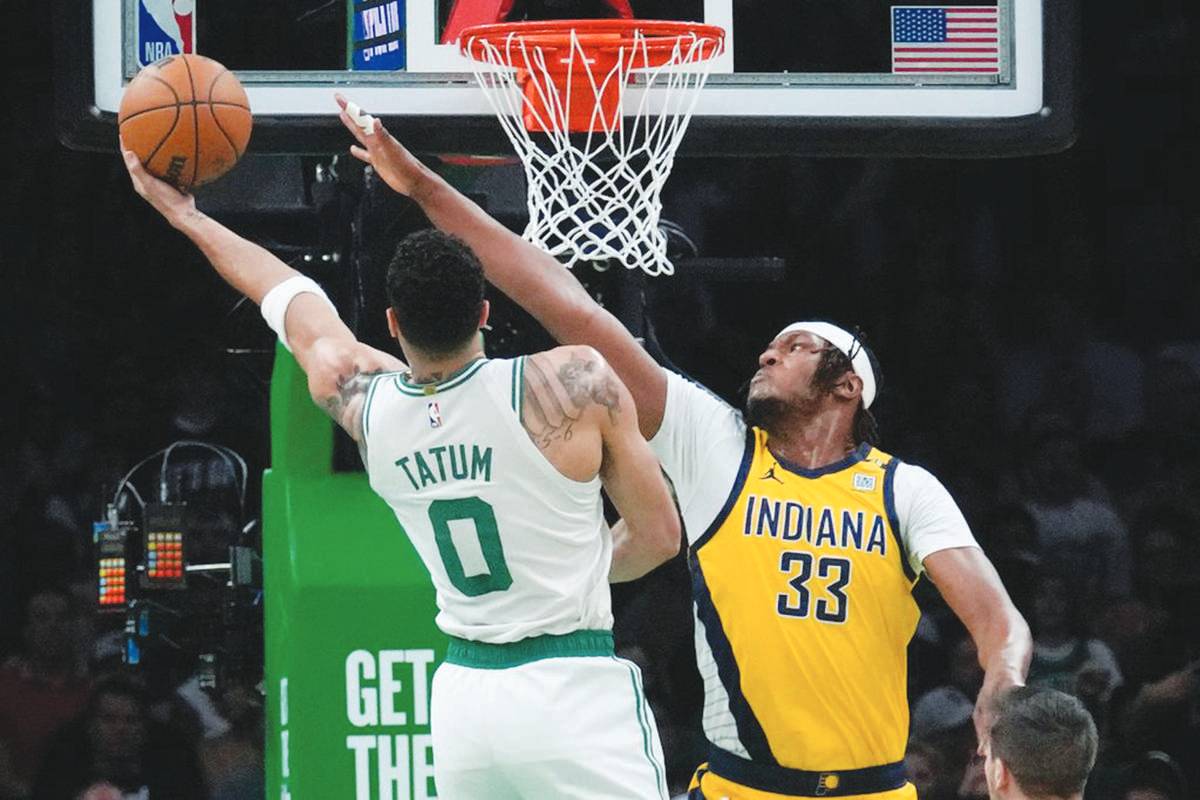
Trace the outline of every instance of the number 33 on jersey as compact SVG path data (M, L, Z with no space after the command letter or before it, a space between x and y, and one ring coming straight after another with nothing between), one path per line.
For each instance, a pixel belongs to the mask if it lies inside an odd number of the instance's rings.
M856 769L902 760L908 727L905 653L920 614L911 593L914 576L901 543L892 496L892 481L898 461L865 445L840 462L815 471L779 462L767 447L767 434L752 428L737 482L716 522L694 543L691 554L700 646L710 648L721 681L729 695L729 726L750 758L805 770Z

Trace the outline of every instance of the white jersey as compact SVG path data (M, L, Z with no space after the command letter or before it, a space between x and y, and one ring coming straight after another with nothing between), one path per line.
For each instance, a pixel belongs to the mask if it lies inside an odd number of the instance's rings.
M525 358L506 360L479 359L437 384L417 385L400 372L376 376L368 391L363 418L367 470L372 488L390 505L431 575L436 591L439 627L450 636L490 643L507 643L542 634L562 634L584 629L611 630L612 620L608 575L612 556L612 539L603 516L599 477L580 483L561 474L533 443L520 421Z

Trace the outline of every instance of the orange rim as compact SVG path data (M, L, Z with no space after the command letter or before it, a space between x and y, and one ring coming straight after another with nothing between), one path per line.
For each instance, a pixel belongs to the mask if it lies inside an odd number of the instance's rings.
M667 63L679 41L687 39L710 40L714 46L695 48L687 61L694 62L713 57L719 53L724 41L724 30L717 26L693 22L619 19L589 19L585 20L564 20L530 21L476 25L462 30L459 41L460 53L476 61L485 61L472 49L485 42L504 54L504 44L512 38L535 48L553 50L571 47L574 35L584 52L602 53L615 51L633 44L638 33L641 37L638 43L639 52L663 57L647 66L660 66Z

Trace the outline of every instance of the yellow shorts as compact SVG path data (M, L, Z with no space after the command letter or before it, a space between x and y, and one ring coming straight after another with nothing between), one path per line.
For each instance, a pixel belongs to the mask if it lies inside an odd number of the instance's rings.
M779 794L743 786L708 771L706 763L697 769L689 788L689 800L795 800L796 796ZM899 788L877 793L840 796L837 800L918 800L916 789L910 782Z

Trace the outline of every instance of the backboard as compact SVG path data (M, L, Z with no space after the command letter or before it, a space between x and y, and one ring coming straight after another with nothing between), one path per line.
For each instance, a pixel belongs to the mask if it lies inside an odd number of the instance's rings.
M424 152L506 153L507 143L453 40L464 24L522 18L612 16L699 21L724 27L728 42L701 97L681 154L928 155L992 156L1054 151L1073 140L1078 0L970 0L968 5L882 0L797 3L793 0L265 0L249 4L202 0L57 0L61 136L72 146L109 148L123 87L142 65L170 53L190 50L215 58L236 71L247 88L257 121L252 150L324 153L344 146L331 96L335 87L387 122L414 149Z

